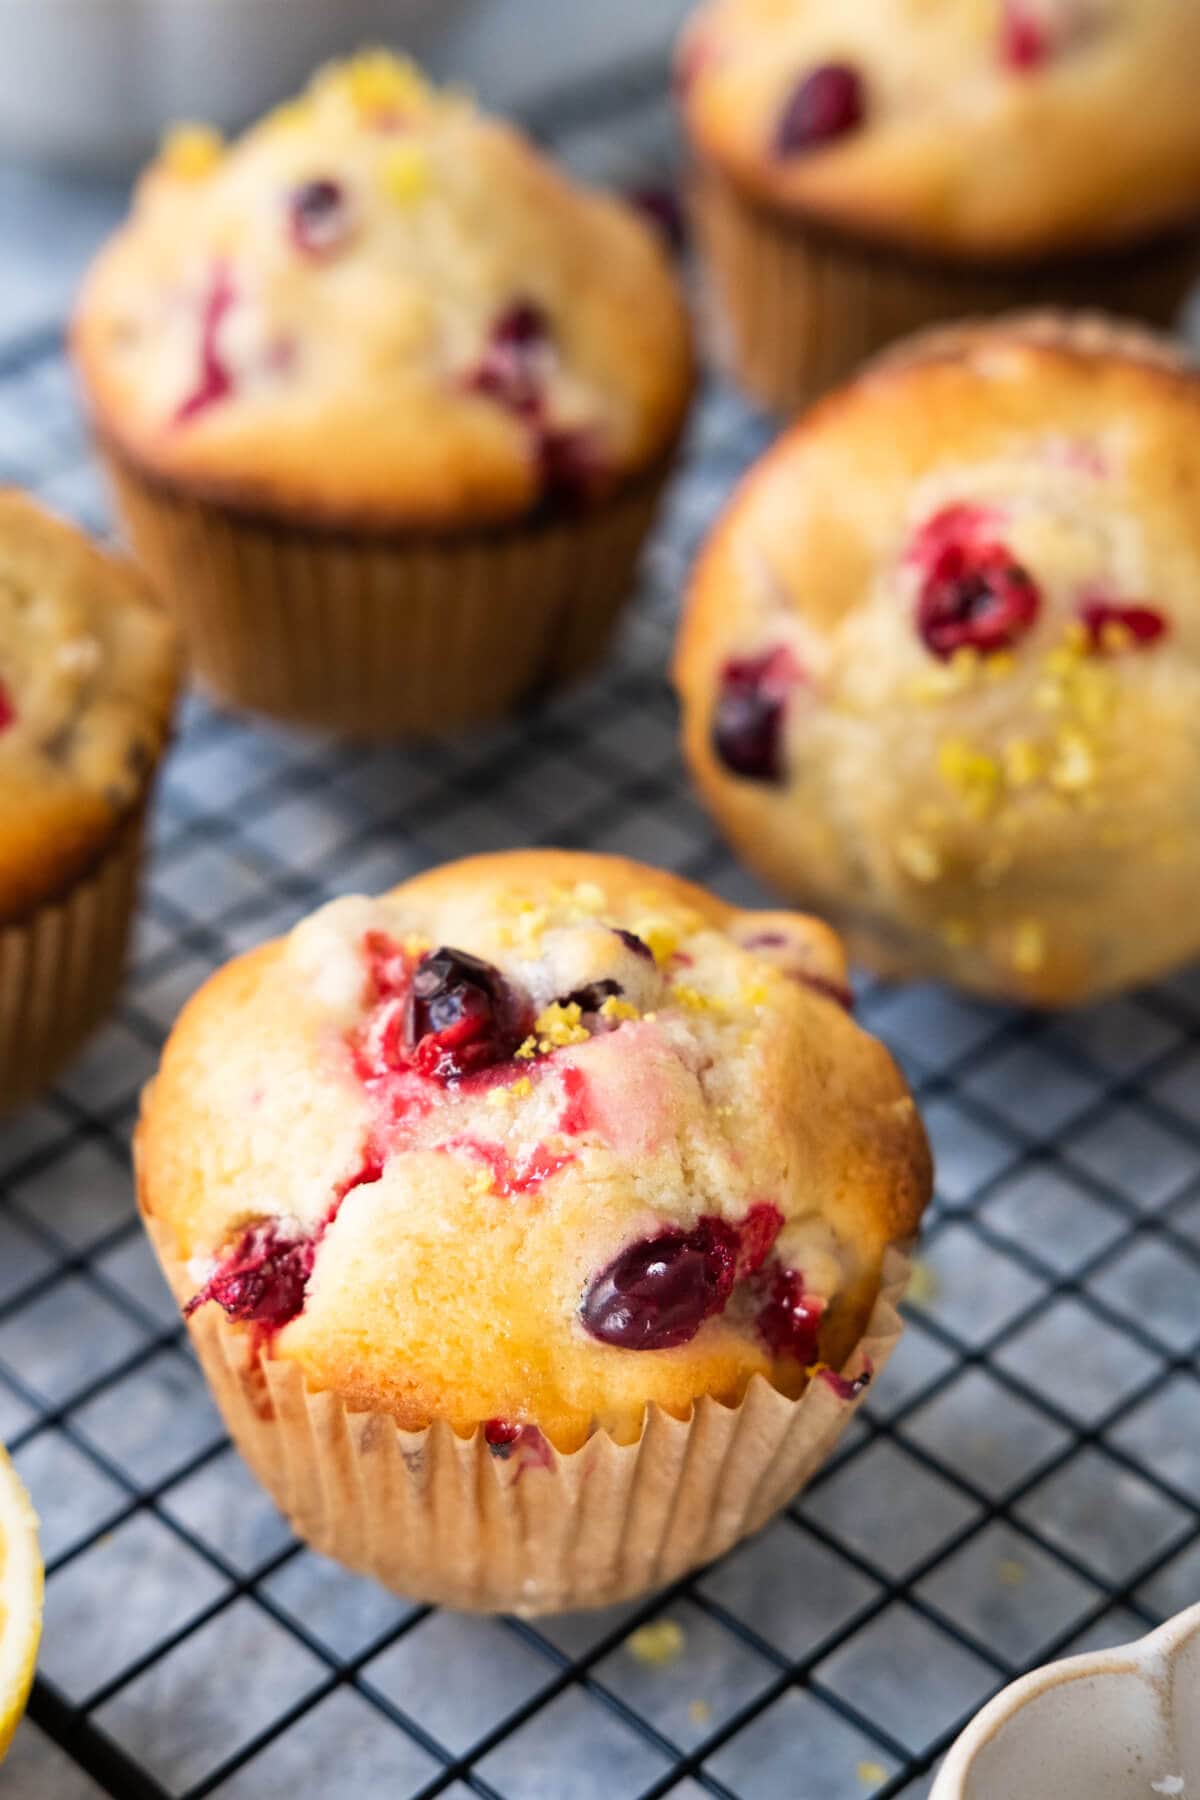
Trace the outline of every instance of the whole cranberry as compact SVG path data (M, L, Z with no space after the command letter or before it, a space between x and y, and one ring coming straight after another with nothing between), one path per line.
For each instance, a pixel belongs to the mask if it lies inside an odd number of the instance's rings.
M211 271L208 289L201 306L199 370L195 386L177 408L174 417L176 425L188 423L211 406L231 395L235 386L233 376L223 357L219 340L224 321L236 302L237 295L230 268L223 262L217 262Z
M4 683L0 680L0 734L16 723L17 711L9 690Z
M916 626L929 651L944 661L965 647L986 656L1011 647L1033 627L1040 610L1041 598L1037 585L996 534L1000 520L984 509L958 505L945 508L924 524L909 555L925 569L916 610Z
M527 299L518 299L497 317L493 324L483 356L468 381L468 385L496 399L525 417L540 412L543 402L543 387L547 356L553 345L548 318L539 304Z
M413 972L406 1016L406 1041L419 1071L442 1081L454 1080L506 1059L520 1041L518 1011L514 996L497 969L465 951L444 947L423 955Z
M589 1334L607 1344L631 1350L661 1350L684 1344L694 1337L706 1320L724 1308L736 1277L739 1246L737 1230L716 1217L705 1217L689 1232L674 1230L629 1246L591 1281L582 1299L580 1318Z
M722 668L710 735L715 754L734 775L776 785L784 780L783 731L788 697L801 675L791 651L782 646L753 658L729 659Z
M316 178L301 184L290 196L288 211L289 232L294 246L301 254L316 259L325 258L339 251L349 239L352 222L347 194L341 183L329 178Z
M845 63L829 63L810 71L793 89L778 119L773 144L776 155L785 157L816 148L851 132L861 124L865 115L865 92L862 80L856 69Z

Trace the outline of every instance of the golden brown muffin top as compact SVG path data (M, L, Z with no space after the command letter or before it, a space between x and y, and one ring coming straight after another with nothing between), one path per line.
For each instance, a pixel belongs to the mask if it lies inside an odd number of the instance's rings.
M195 127L176 134L140 182L132 216L98 256L80 298L74 333L75 354L98 430L146 471L235 505L337 526L454 529L516 518L546 504L595 500L661 460L679 428L691 387L690 335L681 298L656 233L626 203L573 183L511 126L483 117L462 96L433 90L410 65L376 52L321 72L305 95L274 113L228 148Z
M741 913L686 882L617 858L549 851L479 857L429 873L378 899L337 900L280 940L231 963L189 1005L168 1044L138 1134L141 1204L178 1297L193 1307L221 1304L248 1336L300 1365L311 1385L418 1428L441 1416L465 1431L482 1421L535 1425L564 1449L598 1426L635 1438L648 1401L682 1414L704 1392L735 1401L756 1372L795 1392L821 1361L838 1366L857 1342L878 1289L884 1246L912 1235L929 1191L928 1151L914 1105L890 1057L848 1017L841 949L828 929L799 915Z
M0 491L0 926L17 919L71 882L105 846L115 828L142 797L166 736L178 675L176 635L133 567L94 548L81 533L14 491Z
M1200 10L1189 0L713 0L698 10L681 43L678 70L688 131L700 152L765 202L860 234L934 253L997 261L1049 257L1118 246L1191 221L1200 211Z
M1061 1004L1140 981L1200 950L1200 923L1188 898L1200 877L1200 378L1171 345L1102 321L1039 316L934 332L905 345L809 413L752 471L700 557L675 664L690 757L708 797L746 856L786 892L828 911L870 943L874 961L1045 1004Z

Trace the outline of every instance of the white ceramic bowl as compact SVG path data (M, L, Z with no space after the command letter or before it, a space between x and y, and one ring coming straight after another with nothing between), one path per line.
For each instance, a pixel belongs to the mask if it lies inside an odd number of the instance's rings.
M1040 1669L1011 1685L984 1708L950 1750L929 1800L1157 1800L1200 1800L1200 1604L1131 1645L1070 1658Z
M365 44L380 42L408 47L435 71L472 84L491 107L519 109L643 56L663 59L689 0L605 0L601 6L562 5L560 0L0 0L0 154L69 168L121 171L143 160L171 121L196 118L233 130L299 88L319 63Z

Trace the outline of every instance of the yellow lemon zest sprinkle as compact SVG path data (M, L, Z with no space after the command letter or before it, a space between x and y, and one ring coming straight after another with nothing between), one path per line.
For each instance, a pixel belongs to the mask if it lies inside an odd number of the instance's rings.
M368 123L423 109L431 99L432 89L412 61L381 49L364 51L340 64L334 64L317 76L318 88L343 93L357 113Z
M637 1661L651 1667L662 1667L674 1662L683 1651L686 1640L684 1630L676 1621L664 1618L647 1623L633 1632L627 1640L627 1648Z
M670 990L670 999L691 1012L722 1014L728 1010L725 1003L716 997L704 994L691 984L674 984Z
M632 927L634 934L644 942L660 965L668 963L676 952L680 941L680 931L668 920L661 917L648 917L640 920Z
M406 205L423 197L431 187L431 170L428 156L421 145L410 143L395 146L389 150L381 168L381 182L388 197L399 204Z
M581 1005L573 1001L565 1005L556 1001L547 1006L537 1017L534 1028L538 1039L538 1047L545 1055L552 1049L587 1041L591 1033L581 1023Z
M1058 733L1055 760L1050 771L1050 783L1060 793L1077 794L1091 786L1097 777L1093 749L1084 734L1074 728L1064 728Z
M210 126L197 123L180 123L169 130L164 139L159 154L159 164L171 175L183 180L198 180L208 174L220 161L224 153L224 142L219 132Z
M514 1053L516 1059L523 1060L531 1060L537 1055L538 1045L535 1037L529 1035Z
M945 739L938 748L938 769L944 783L957 793L964 809L970 817L981 820L987 817L995 807L1000 790L1000 768L994 758L974 748L963 739Z
M1008 787L1015 790L1022 790L1034 784L1042 775L1044 767L1043 753L1037 744L1029 739L1014 739L1005 745L1003 753L1004 776Z
M467 1191L473 1195L482 1196L494 1193L494 1178L491 1171L485 1168L477 1171L467 1185Z
M938 881L943 871L943 864L936 847L926 839L914 834L908 834L898 840L895 846L896 857L902 868L917 881L926 884Z
M610 1020L622 1021L639 1019L641 1015L636 1005L615 995L606 997L599 1010L600 1016Z

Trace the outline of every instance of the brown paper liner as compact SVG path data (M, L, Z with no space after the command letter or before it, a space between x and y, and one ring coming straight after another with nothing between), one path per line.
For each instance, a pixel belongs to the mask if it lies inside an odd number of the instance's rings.
M446 538L338 533L253 517L154 482L108 446L101 446L121 515L133 546L182 625L195 675L221 700L290 721L370 738L437 733L500 718L539 689L583 675L602 657L618 614L631 592L635 566L668 474L665 465L592 509L483 533Z
M701 166L693 182L693 213L711 284L717 354L732 376L760 405L790 413L852 374L863 360L912 331L947 320L1040 307L1080 307L1135 317L1166 327L1176 318L1200 269L1200 234L1179 235L1125 253L1008 269L923 262L918 257L839 236L756 203L716 169Z
M122 824L112 844L92 869L63 895L14 924L0 928L0 1115L31 1097L48 1084L112 1008L122 978L126 947L136 899L144 820L144 804Z
M414 1599L476 1611L504 1610L530 1615L608 1605L668 1584L758 1529L806 1483L826 1459L857 1406L817 1378L793 1401L756 1375L736 1408L704 1397L683 1421L650 1406L639 1441L623 1446L598 1431L576 1452L496 1457L479 1432L462 1439L443 1421L421 1432L403 1431L384 1413L351 1413L334 1393L311 1391L295 1363L258 1354L250 1334L209 1305L191 1320L192 1335L209 1383L236 1445L298 1535L314 1548ZM883 1369L902 1330L897 1308L911 1272L907 1254L895 1247L887 1251L881 1293L846 1370Z

